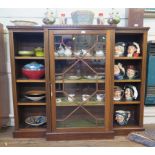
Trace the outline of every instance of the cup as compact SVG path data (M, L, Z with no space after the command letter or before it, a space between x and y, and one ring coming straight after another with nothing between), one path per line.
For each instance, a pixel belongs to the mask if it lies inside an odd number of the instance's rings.
M83 94L82 97L82 101L87 101L90 96L91 95L85 94Z
M69 94L68 96L68 100L69 102L73 102L75 99L75 94Z
M104 94L97 94L96 97L97 101L103 101L104 97Z
M129 120L131 116L131 112L130 111L118 110L116 111L115 112L115 119L117 123L121 126L127 125Z

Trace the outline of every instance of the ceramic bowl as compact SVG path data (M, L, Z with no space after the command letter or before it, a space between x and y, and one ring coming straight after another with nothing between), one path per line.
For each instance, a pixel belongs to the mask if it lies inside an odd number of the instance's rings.
M15 21L11 21L14 25L19 26L34 26L39 24L33 21L19 20L13 20Z
M26 98L32 101L40 101L40 100L45 98L45 91L37 90L31 90L33 91L28 91L24 93L25 98Z
M24 51L18 51L18 55L23 56L33 56L34 55L34 51L28 51L22 50Z
M29 117L28 117L25 119L25 123L32 126L39 126L45 124L47 121L47 117L45 116L31 116Z
M33 63L26 64L22 69L22 74L28 78L31 79L39 79L44 76L45 72L45 68L44 65L40 64L36 62L31 62Z
M25 95L25 99L26 98L33 101L39 101L44 98L45 98L45 95L41 96L38 96L34 97L36 96Z

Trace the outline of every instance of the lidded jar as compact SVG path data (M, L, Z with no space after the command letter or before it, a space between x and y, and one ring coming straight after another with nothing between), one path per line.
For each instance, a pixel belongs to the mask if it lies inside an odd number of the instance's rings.
M54 14L52 10L48 9L47 8L47 12L45 12L45 17L43 19L43 23L46 24L51 25L49 24L54 24L56 20L56 17L55 19Z

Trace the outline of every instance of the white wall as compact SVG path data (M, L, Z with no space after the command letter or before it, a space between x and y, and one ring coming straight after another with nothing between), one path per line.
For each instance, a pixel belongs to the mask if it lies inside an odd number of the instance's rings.
M46 9L44 8L33 8L27 8L29 9L21 8L16 9L14 8L9 9L7 8L0 8L0 23L2 23L4 25L5 29L5 38L6 45L7 59L6 64L8 69L8 73L10 88L10 111L11 125L13 125L14 124L13 119L14 114L13 113L13 104L11 88L11 73L10 64L9 45L9 39L8 32L6 28L6 25L13 25L11 22L11 20L20 20L18 19L36 21L39 25L43 25L42 20L46 11ZM72 12L78 9L52 9L54 13L54 14L57 18L56 23L54 24L59 24L59 17L61 13L65 13L65 14L68 19L68 24L72 24L71 16L71 12ZM149 32L148 39L149 40L155 40L155 24L154 19L150 18L146 18L145 20L144 18L144 26L150 27L151 28ZM144 123L155 123L155 114L155 107L147 108L145 106L145 114ZM111 8L107 9L109 8L88 9L81 9L83 10L90 10L94 12L95 14L95 18L93 24L96 24L96 19L99 12L103 12L104 13L105 21L107 20L109 13L111 10ZM127 18L125 14L125 9L123 8L119 9L117 9L119 12L121 18L121 22L117 25L120 26L125 26L125 25Z

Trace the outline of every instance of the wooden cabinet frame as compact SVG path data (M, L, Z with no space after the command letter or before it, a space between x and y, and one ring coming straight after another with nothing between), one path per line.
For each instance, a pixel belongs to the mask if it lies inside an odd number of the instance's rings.
M8 26L10 37L10 46L11 60L12 72L13 92L14 100L15 122L15 128L14 137L46 137L47 140L58 140L81 139L92 139L113 138L115 134L126 134L131 131L139 130L143 130L143 120L144 98L145 82L146 66L147 34L148 28L135 28L103 26L87 25L89 26L84 25L82 26L52 26L36 27L12 26ZM106 41L106 64L105 71L106 75L105 82L106 101L105 108L105 122L104 127L98 128L87 128L89 127L81 128L56 128L56 115L55 78L54 39L54 35L59 34L59 35L72 34L80 34L83 30L87 34L101 34L105 33L107 38ZM20 128L19 117L19 109L20 105L18 105L17 98L16 82L20 82L22 83L25 81L17 81L15 74L15 61L20 60L20 56L15 58L14 54L15 52L14 42L14 38L13 34L18 32L22 34L23 33L43 33L44 46L45 56L43 60L45 63L46 72L45 70L45 80L44 80L46 91L46 102L44 106L46 110L47 122L47 127L43 129L38 128L34 129ZM140 39L140 43L143 53L141 57L136 59L139 60L141 68L141 78L137 81L132 80L130 81L124 80L117 82L114 78L113 68L116 60L119 61L136 61L131 58L131 60L125 57L121 58L114 58L113 54L116 40L119 34L126 36L127 35L137 35ZM135 82L140 83L140 100L131 102L118 102L116 104L113 100L113 91L115 82L122 83L131 82L129 83ZM115 107L123 105L132 108L139 111L137 117L138 122L135 126L119 127L115 127L114 124ZM28 60L32 58L24 58ZM34 81L30 81L33 83Z

